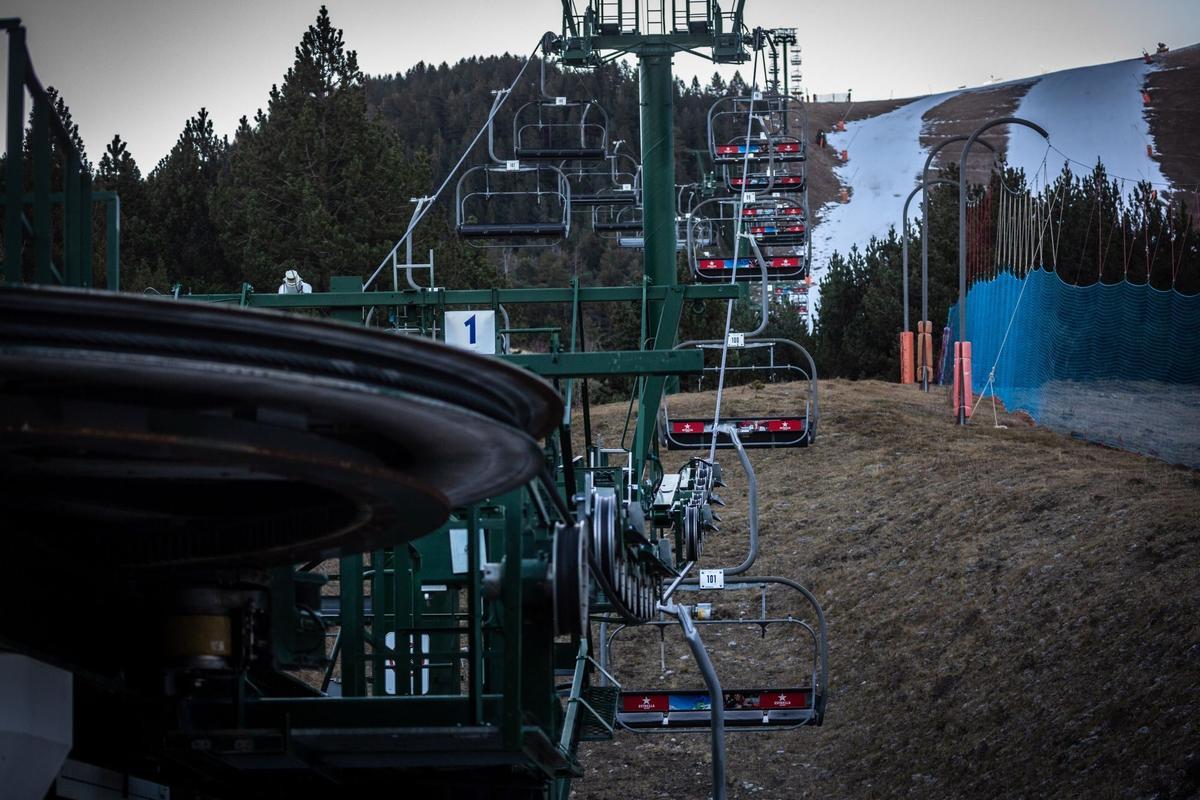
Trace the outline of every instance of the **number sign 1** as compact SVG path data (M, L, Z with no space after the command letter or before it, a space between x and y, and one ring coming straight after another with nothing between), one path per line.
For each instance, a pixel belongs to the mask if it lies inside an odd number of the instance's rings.
M479 311L447 311L445 315L445 341L449 344L480 353L495 354L496 346L495 312L491 310Z

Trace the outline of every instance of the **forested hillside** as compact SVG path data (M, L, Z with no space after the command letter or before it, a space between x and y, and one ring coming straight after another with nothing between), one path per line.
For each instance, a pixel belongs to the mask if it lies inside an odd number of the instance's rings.
M129 291L233 292L247 281L259 292L274 292L285 269L296 268L317 291L328 289L331 275L370 275L408 225L413 198L433 193L456 163L488 114L495 90L508 87L523 66L522 56L472 57L451 65L418 64L401 75L365 76L354 53L323 7L295 50L293 65L268 95L265 107L243 118L232 138L217 135L204 107L186 121L173 150L148 172L116 135L96 163L97 188L115 189L121 196L123 287ZM1059 274L1070 283L1129 279L1196 291L1200 242L1185 204L1162 209L1147 185L1126 199L1098 165L1096 174L1077 179L1065 174L1048 190L1060 197L1057 226L1067 234L1045 246ZM820 318L812 335L791 306L775 306L771 333L797 339L813 350L823 376L894 378L901 313L899 235L892 235L831 256L821 290ZM603 285L637 283L642 254L593 233L587 217L577 217L570 237L552 248L471 248L453 234L453 180L415 236L414 252L435 251L438 285L449 287ZM589 72L567 72L545 65L545 93L597 101L610 115L610 140L623 140L621 150L638 160L638 84L636 70L618 61ZM676 81L675 130L678 182L696 181L711 164L705 155L708 110L718 98L748 91L740 74L727 84L715 73L708 83ZM957 197L943 188L931 193L930 316L938 331L957 292ZM635 304L586 307L587 347L595 349L636 348L641 320ZM497 146L500 158L511 148L511 113L539 94L542 64L536 60L525 70L500 117ZM716 336L725 318L721 303L685 314L683 333L688 338ZM919 319L920 228L910 230L911 319ZM515 309L514 325L562 325L563 308ZM485 140L468 154L464 167L488 161ZM756 310L738 308L734 327L752 328ZM1023 190L1023 176L1010 170L1004 181L1013 191ZM69 106L59 97L59 111L71 127ZM102 253L103 235L98 219L94 246ZM679 280L689 280L681 258Z

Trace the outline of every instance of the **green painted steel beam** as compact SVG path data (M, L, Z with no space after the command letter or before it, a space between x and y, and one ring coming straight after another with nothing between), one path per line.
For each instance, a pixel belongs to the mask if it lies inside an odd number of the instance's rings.
M106 200L106 263L107 289L114 291L120 291L120 201L115 192L92 192L93 197ZM111 199L102 196L111 194Z
M520 567L523 559L523 502L525 489L510 492L502 499L504 511L504 569L502 573L502 617L505 631L521 631L523 623L524 591ZM523 722L524 688L521 666L523 657L524 636L504 636L503 686L504 696L501 717L502 737L506 748L515 748L520 745Z
M497 356L515 365L527 368L544 377L593 377L617 375L645 375L666 376L700 373L703 369L703 353L698 350L677 351L671 350L661 351L616 351L602 352L525 354Z
M415 306L432 307L469 305L488 306L497 301L504 304L541 303L571 303L576 297L571 288L527 288L492 290L435 290L386 292L317 292L306 294L249 293L245 298L247 306L263 308L325 308L379 306ZM748 284L687 285L683 287L685 301L748 299ZM640 285L614 287L585 287L578 289L578 302L608 302L639 301L643 300L643 289ZM243 297L242 293L180 295L180 299L204 302L239 304ZM666 298L670 287L652 286L645 290L646 299L660 301Z
M81 170L76 179L79 184L80 199L77 207L78 221L76 231L78 238L79 280L78 285L84 288L91 288L93 284L92 257L92 226L91 177L87 172Z
M633 450L635 461L635 475L642 476L645 461L650 457L657 441L655 433L659 420L659 407L663 394L665 373L658 373L643 380L639 397L638 415ZM657 325L653 353L670 352L685 352L671 350L675 343L682 310L682 298L677 292L669 296ZM687 350L695 355L703 362L703 353L699 350Z
M362 284L362 276L351 276L338 275L330 277L330 288L335 293L343 293L352 292L362 296L361 288ZM332 311L331 316L344 322L357 323L361 321L361 311L358 307ZM281 297L277 293L275 297Z
M727 33L723 35L674 33L637 35L623 34L599 35L579 39L571 43L571 47L562 51L563 62L572 66L593 66L598 52L607 51L614 55L639 53L644 47L655 47L675 51L686 51L709 59L717 63L744 63L749 60L749 55L743 44L741 35Z
M342 693L345 698L366 696L366 682L364 658L364 641L363 554L342 556L339 567L339 587L341 602L342 671L341 676Z
M40 284L54 283L52 264L52 227L50 202L51 184L51 157L48 124L49 113L46 104L33 102L31 133L31 146L33 153L33 182L35 202L33 212L35 281Z
M74 151L66 152L66 162L62 177L65 199L62 226L64 261L64 284L74 287L82 285L82 262L78 227L80 216L80 206L81 202L79 179L81 168L81 160Z
M247 698L245 709L247 726L280 726L286 718L294 727L326 727L330 728L381 727L402 728L406 726L435 725L469 726L471 709L466 694L445 696L420 695L412 696L351 697L289 698ZM502 701L501 695L489 693L483 696L484 718L490 720L498 718Z
M25 96L24 87L26 56L24 27L15 26L9 33L6 136L7 154L23 154L25 119L24 102ZM4 218L4 238L5 252L4 279L15 284L21 280L22 227L21 222L22 211L20 201L23 185L23 158L11 157L5 161L5 186L6 206Z
M676 280L677 242L673 102L672 57L670 53L648 52L639 57L639 92L644 220L644 272L654 288L675 286ZM652 327L658 324L666 297L651 297L648 310ZM655 335L653 328L649 333Z

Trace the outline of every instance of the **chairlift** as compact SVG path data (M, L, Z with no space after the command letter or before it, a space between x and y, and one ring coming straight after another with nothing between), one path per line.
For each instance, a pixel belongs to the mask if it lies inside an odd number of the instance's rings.
M789 198L767 197L760 202L752 204L743 204L742 217L744 228L762 246L770 247L781 246L795 247L807 244L808 235L805 210L801 204Z
M802 112L799 102L791 96L756 92L751 96L721 98L710 107L708 118L708 137L709 151L714 163L727 165L747 161L754 163L782 163L803 161L807 158L804 138L796 135L792 118Z
M614 152L607 157L607 165L597 165L582 161L565 162L560 166L572 188L572 210L577 213L589 213L597 207L626 207L640 204L640 166L628 155Z
M812 592L788 578L740 576L726 578L723 590L712 592L700 588L695 580L685 581L677 590L712 598L711 602L688 603L693 612L692 623L711 639L710 653L721 676L725 730L732 732L782 731L821 724L828 697L828 661L827 630L823 611ZM707 688L677 684L688 680L691 660L677 657L675 638L667 636L679 623L661 614L637 627L618 625L600 636L600 663L621 685L615 722L632 733L705 733L711 730L712 700ZM637 688L627 688L617 661L627 645L642 653L657 643L662 666L658 682L646 681ZM731 648L719 646L728 643L744 651L760 646L791 657L770 660L781 664L762 678L762 665L752 674L731 677L729 672L738 669Z
M702 282L762 281L763 269L751 244L746 240L736 243L739 232L744 236L754 236L765 265L767 279L774 281L801 280L807 274L808 262L803 246L808 240L802 213L794 213L803 206L791 201L780 201L779 196L753 197L753 203L747 193L740 198L713 198L697 204L687 220L688 257L694 274ZM745 215L746 209L765 210L762 217Z
M631 205L622 207L608 206L597 206L592 208L592 226L594 231L602 235L616 234L615 238L619 238L619 234L641 234L643 230L643 208Z
M818 416L816 370L810 355L802 346L791 340L776 338L746 339L742 345L728 347L728 358L725 368L725 386L738 386L759 382L767 386L789 385L798 389L792 396L801 394L798 387L807 386L800 403L790 397L788 410L752 408L721 408L721 422L733 425L743 446L747 448L772 448L805 447L815 441ZM714 436L713 417L671 417L668 403L664 398L662 423L668 450L708 449ZM701 390L715 384L722 367L717 364L705 366L694 388ZM679 348L697 348L708 354L720 353L722 345L721 341L698 341L681 344ZM734 447L729 437L717 432L717 448Z
M506 163L476 166L465 171L456 185L456 232L476 246L524 246L552 244L570 234L571 187L561 169L550 165L532 165L511 161ZM491 241L496 244L478 244Z
M608 154L608 140L609 118L604 108L594 101L576 101L563 96L548 95L545 86L545 59L541 61L540 97L519 107L513 118L513 144L516 157L524 161L603 160Z
M731 191L778 192L798 193L806 191L807 187L806 176L801 172L779 172L771 170L758 173L748 173L743 176L738 170L732 169L727 163L723 171L725 183Z

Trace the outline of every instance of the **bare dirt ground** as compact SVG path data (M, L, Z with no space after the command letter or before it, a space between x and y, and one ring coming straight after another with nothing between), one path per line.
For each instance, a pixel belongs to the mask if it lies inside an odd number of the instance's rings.
M830 623L831 698L824 727L782 733L728 735L730 798L836 797L1009 798L1190 798L1200 791L1200 474L1137 455L1075 441L1002 413L1003 429L993 429L990 410L965 429L952 425L942 394L882 382L823 382L822 419L816 444L808 449L752 453L761 484L761 555L752 572L798 578L820 597ZM575 791L578 798L707 798L710 790L706 736L622 734L613 742L586 744L581 755L587 772ZM745 485L732 454L727 454L722 531L706 541L705 566L724 566L740 560L746 549ZM768 646L757 662L735 659L726 667L763 673L723 676L727 685L786 680L796 660ZM732 389L732 405L789 403L790 386ZM626 407L619 403L594 411L593 420L609 444L618 441ZM653 644L628 658L639 679L660 673L659 648ZM673 399L673 413L711 414L711 393ZM721 639L702 629L716 649L741 650L746 639L731 630ZM669 469L687 459L672 452Z
M1156 157L1165 175L1178 187L1188 192L1186 199L1190 206L1195 206L1200 189L1200 149L1196 146L1200 138L1200 105L1196 102L1200 93L1200 45L1193 45L1153 58L1163 68L1150 74L1147 83L1147 90L1151 98L1147 116L1156 147Z
M1001 85L1001 86L963 91L928 111L924 116L921 145L930 149L949 137L970 134L987 120L1014 114L1021 99L1036 80ZM968 181L981 183L989 179L993 166L993 154L981 147L973 147L967 163ZM1003 158L1006 154L1008 139L1006 126L992 130L992 135L983 137L996 147L999 157ZM961 153L961 145L950 145L938 154L932 166L942 167L949 163L957 163Z

